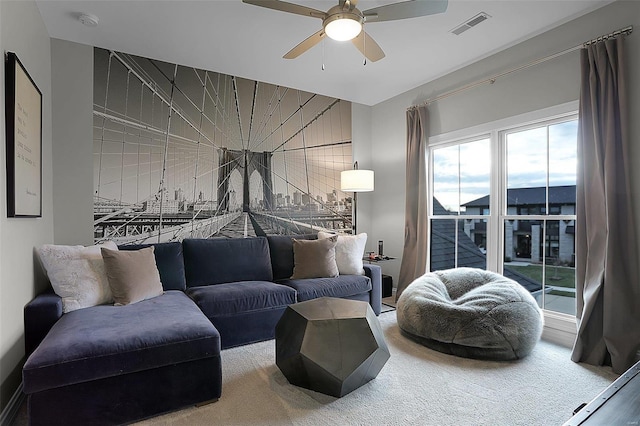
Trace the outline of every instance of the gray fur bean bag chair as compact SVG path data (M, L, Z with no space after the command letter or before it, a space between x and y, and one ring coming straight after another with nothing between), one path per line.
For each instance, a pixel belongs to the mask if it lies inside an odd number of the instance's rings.
M530 353L541 336L543 324L541 311L532 295L518 283L493 272L471 268L459 268L428 273L412 282L403 292L397 302L397 322L403 334L432 349L449 354L470 358L496 360L511 360L523 358Z

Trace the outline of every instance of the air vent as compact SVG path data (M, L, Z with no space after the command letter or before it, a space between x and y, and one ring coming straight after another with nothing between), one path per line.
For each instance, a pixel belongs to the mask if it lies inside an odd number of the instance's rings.
M487 13L481 12L467 21L451 30L450 32L456 35L459 35L473 27L486 20L490 17Z

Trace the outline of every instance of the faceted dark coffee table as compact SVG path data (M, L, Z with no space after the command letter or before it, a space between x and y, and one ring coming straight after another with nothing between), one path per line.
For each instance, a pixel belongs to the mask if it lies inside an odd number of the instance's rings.
M337 397L342 397L376 377L390 356L380 324L369 304L365 302L326 297L294 304L289 306L276 326L276 364L291 384Z

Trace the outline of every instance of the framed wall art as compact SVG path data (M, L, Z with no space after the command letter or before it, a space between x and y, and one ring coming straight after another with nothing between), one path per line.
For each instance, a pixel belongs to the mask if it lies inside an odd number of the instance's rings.
M7 217L42 217L42 94L14 52L7 52L5 56L6 140L7 200Z

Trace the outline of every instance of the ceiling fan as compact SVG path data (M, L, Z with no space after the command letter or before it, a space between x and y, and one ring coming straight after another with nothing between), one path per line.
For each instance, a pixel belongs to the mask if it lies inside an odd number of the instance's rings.
M278 0L241 0L245 3L285 12L322 19L322 28L318 31L297 45L283 56L286 60L296 58L317 44L326 36L339 41L351 40L358 50L369 60L374 62L384 58L385 54L378 44L363 29L363 23L389 21L431 15L445 12L448 5L448 0L409 0L361 11L356 7L358 0L338 0L338 5L332 7L326 12L300 5Z

